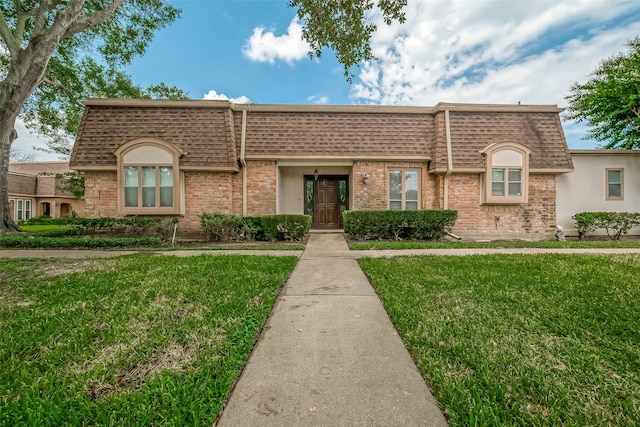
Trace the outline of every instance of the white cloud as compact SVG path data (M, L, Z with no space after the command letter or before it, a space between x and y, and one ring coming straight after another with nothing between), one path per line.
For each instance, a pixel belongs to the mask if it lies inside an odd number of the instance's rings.
M296 17L291 22L285 34L276 37L274 30L268 30L262 26L254 28L253 32L243 48L243 52L246 57L252 61L273 63L277 60L283 60L289 63L302 59L307 56L309 49L308 43L302 40L302 26Z
M329 102L329 97L326 95L312 95L307 98L308 101L315 104L328 104Z
M250 99L244 95L239 97L231 98L224 94L220 93L212 89L204 95L202 99L207 100L226 100L230 101L234 103L251 103Z
M583 81L601 60L625 48L624 43L640 33L640 21L629 16L640 16L640 8L637 2L586 0L567 2L545 1L475 1L461 0L428 2L417 0L409 0L406 23L389 27L380 22L372 41L373 52L380 59L365 65L357 74L357 83L352 87L351 99L358 103L417 105L433 105L440 101L449 102L548 104L566 105L564 98L573 82ZM571 127L571 137L585 127ZM621 24L626 18L629 23Z
M46 143L47 139L46 137L40 136L30 131L26 128L22 119L18 118L15 127L18 137L12 144L11 149L27 155L33 156L33 161L38 161L61 160L62 158L59 154L53 153L49 153L37 150L33 147L42 148L46 148L48 147Z

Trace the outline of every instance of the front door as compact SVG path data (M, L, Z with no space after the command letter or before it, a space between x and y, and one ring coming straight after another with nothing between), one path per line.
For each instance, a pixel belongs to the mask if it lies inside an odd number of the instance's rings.
M316 181L312 176L305 177L306 183L305 188L306 192L305 197L307 204L304 212L313 216L312 228L317 229L338 229L342 228L342 211L347 210L347 177L341 176L319 176Z

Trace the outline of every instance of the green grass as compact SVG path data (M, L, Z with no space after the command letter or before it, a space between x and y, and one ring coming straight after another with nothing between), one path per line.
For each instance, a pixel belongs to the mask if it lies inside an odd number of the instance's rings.
M200 256L183 258L135 255L104 260L0 260L0 426L28 425L47 426L72 425L212 425L221 411L232 386L239 376L279 291L298 260L294 257L238 256Z
M640 424L640 255L488 255L460 257L400 257L389 259L361 259L360 263L452 426L494 425L577 426L628 426Z
M640 248L640 239L634 239L632 240L613 241L611 240L577 241L567 241L563 242L557 241L503 241L481 242L431 242L409 241L379 241L351 242L348 247L352 250L390 250L413 249L455 249L478 248Z
M223 244L197 245L186 246L178 244L171 247L160 248L167 250L210 250L214 251L221 250L268 250L301 251L305 249L305 245L294 243L280 243L258 242L260 243L248 244L237 243L229 244Z

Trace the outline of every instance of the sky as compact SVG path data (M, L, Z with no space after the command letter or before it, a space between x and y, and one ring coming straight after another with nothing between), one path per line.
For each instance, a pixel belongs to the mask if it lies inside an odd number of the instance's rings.
M349 85L332 51L326 50L320 59L308 57L308 46L301 39L302 24L296 19L296 10L288 7L285 0L169 0L183 12L177 22L157 33L145 56L136 59L127 69L134 82L143 86L162 82L184 89L192 99L218 99L265 104L319 104L342 105L357 104L433 106L439 102L521 104L553 104L566 108L566 97L572 84L585 81L601 60L628 49L624 43L640 34L640 2L608 0L408 0L405 23L386 26L377 15L371 17L379 26L371 41L376 60L353 69L353 82ZM42 139L30 133L18 122L18 137L13 148L38 160L58 159L57 155L34 151L32 147L44 145ZM587 131L584 125L563 121L569 149L597 148L597 142L582 139Z

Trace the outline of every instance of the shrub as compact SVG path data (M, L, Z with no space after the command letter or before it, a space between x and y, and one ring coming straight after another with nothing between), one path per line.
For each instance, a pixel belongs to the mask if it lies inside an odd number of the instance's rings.
M266 239L261 217L242 217L241 222L242 220L241 236L246 240L264 240Z
M243 224L241 218L232 215L201 213L200 218L202 227L206 233L209 240L218 241L229 241L238 240L241 235L241 229Z
M396 211L386 210L384 211L347 211L343 212L344 231L352 237L363 239L393 239L397 240L404 239L435 240L440 238L454 226L458 211L444 210Z
M630 229L640 225L640 213L616 212L584 212L576 214L572 217L575 222L579 240L586 236L586 234L591 232L599 228L604 228L608 236L613 240L619 240L621 235L627 233Z
M303 240L308 233L311 225L311 216L305 215L283 214L285 215L272 215L260 217L261 221L261 225L266 239L271 240Z
M593 232L597 228L596 223L596 218L594 212L584 212L576 214L572 217L574 219L578 236L578 240L581 240L588 235L586 234Z
M11 248L46 248L69 249L86 249L109 248L120 248L146 246L159 246L160 240L156 237L151 237L135 238L131 237L115 238L91 238L69 237L50 237L32 236L21 234L12 234L8 235L0 236L0 247Z

